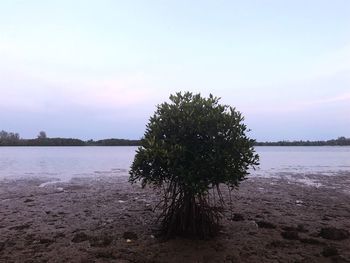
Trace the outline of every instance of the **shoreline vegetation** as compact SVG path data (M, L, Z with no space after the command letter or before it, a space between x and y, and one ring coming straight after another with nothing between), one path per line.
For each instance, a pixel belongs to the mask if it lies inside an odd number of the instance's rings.
M0 131L0 146L141 146L141 140L123 139L112 138L108 139L94 140L90 139L85 141L80 139L72 138L60 138L62 137L53 138L47 137L45 132L40 132L36 139L22 139L18 133ZM320 141L305 141L301 140L297 141L291 141L263 142L256 142L254 146L350 146L350 138L343 137L339 137L335 139Z
M343 137L339 137L336 139L326 140L320 141L322 140L314 141L308 141L310 140L305 141L301 140L297 141L291 141L285 140L287 141L267 142L257 142L256 141L255 146L350 146L350 138Z

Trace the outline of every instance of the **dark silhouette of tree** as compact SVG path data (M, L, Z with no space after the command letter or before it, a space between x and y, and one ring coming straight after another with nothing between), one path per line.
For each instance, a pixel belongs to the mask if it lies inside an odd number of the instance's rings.
M18 133L7 132L3 130L1 131L0 132L0 145L4 146L15 145L19 145L20 143L20 137Z
M38 135L36 139L26 139L20 138L19 133L9 132L2 130L0 133L0 146L138 146L142 145L140 140L117 139L115 138L99 140L95 141L91 139L87 141L71 138L48 138L45 132ZM342 136L335 139L324 141L290 141L268 142L255 142L255 146L350 146L350 138Z
M106 139L102 140L95 141L89 142L93 145L98 146L138 146L140 142L139 140L134 140L116 139Z
M2 130L0 133L0 146L137 146L141 144L139 140L115 139L108 139L95 141L93 140L84 141L79 139L69 138L48 138L45 132L40 132L36 139L21 139L18 133L7 132Z
M159 218L162 222L162 232L168 237L175 235L187 235L205 238L214 235L217 231L221 212L224 202L220 189L220 184L226 184L232 189L238 186L248 173L248 168L258 164L258 156L253 149L254 141L246 136L247 128L242 122L244 118L235 108L219 104L219 99L211 95L207 98L187 92L170 96L171 103L164 103L158 106L156 111L148 123L144 137L141 141L141 147L139 147L130 171L130 182L142 181L142 186L151 185L163 191L163 199L161 204L162 212ZM218 198L218 202L213 202L210 192L215 194Z
M288 141L268 142L258 142L257 141L256 146L350 146L350 138L347 138L343 136L336 139L329 140L325 141L301 141L303 140L297 141Z
M40 131L37 137L39 139L46 139L47 137L46 132L44 131Z

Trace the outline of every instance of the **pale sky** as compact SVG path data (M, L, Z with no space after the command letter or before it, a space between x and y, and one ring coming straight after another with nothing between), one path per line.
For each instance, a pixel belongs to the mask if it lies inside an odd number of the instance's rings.
M350 1L320 0L199 1L165 0L124 1L102 0L89 1L37 0L0 0L0 130L19 132L23 138L35 137L40 130L45 130L49 137L74 137L83 139L120 138L138 139L143 135L148 119L155 109L155 105L167 100L170 94L179 91L192 91L206 96L210 93L222 98L222 102L236 107L246 118L245 122L251 130L251 136L259 141L308 139L312 140L336 138L340 136L350 137Z

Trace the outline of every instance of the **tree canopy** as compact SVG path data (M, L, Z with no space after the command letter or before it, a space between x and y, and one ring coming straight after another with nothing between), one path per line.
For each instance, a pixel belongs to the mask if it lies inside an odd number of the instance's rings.
M232 107L219 104L219 98L212 96L205 98L200 95L187 92L170 95L170 103L166 102L158 105L156 111L148 123L144 137L138 150L131 168L130 177L131 182L141 181L143 186L151 185L164 190L163 211L161 216L163 228L167 235L185 234L200 236L206 236L214 234L220 216L218 211L208 204L209 190L214 189L220 194L219 184L225 184L232 188L237 187L242 180L249 174L248 168L258 164L258 157L253 148L255 141L247 136L247 127L243 122L244 118L239 111Z

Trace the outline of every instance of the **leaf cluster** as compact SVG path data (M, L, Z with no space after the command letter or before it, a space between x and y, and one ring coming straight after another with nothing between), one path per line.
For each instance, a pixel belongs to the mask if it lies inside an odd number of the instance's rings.
M154 114L150 119L144 136L139 147L130 171L130 182L141 181L143 186L150 184L157 187L166 183L175 182L183 191L196 196L205 194L212 188L222 183L234 188L248 175L248 168L258 164L258 157L253 148L255 141L246 136L247 128L243 122L244 118L239 111L232 107L219 104L220 99L211 95L206 99L199 94L185 93L180 92L170 96L170 101L158 105Z

